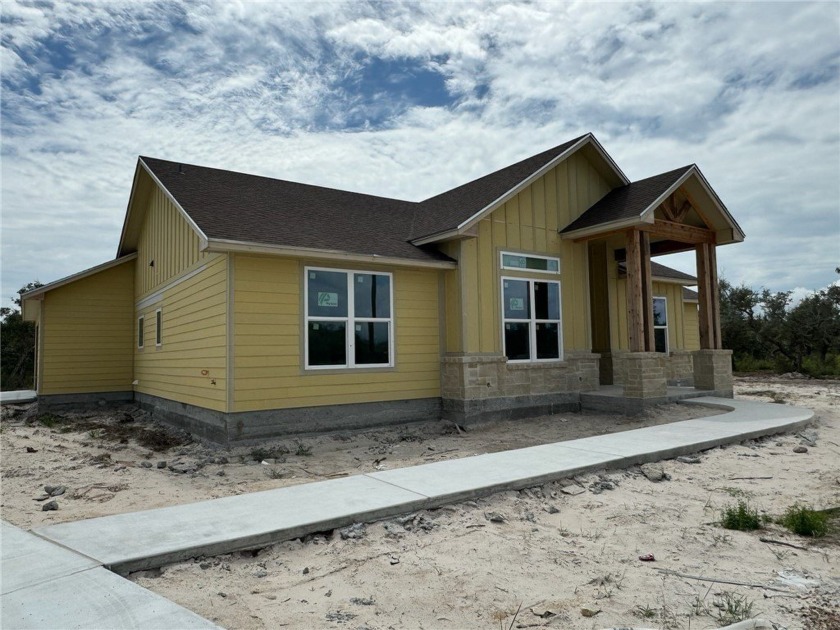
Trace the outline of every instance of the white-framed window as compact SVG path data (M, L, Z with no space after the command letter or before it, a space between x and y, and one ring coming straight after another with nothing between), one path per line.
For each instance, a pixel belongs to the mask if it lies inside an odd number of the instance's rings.
M503 350L509 361L538 361L562 359L562 337L560 291L560 282L506 277L502 277L502 304Z
M664 297L653 297L653 324L654 330L655 352L669 353L668 329L667 299Z
M156 313L156 321L155 319L156 327L156 346L162 346L162 310L157 308Z
M304 284L305 322L305 369L316 369L390 367L394 365L393 278L391 273L311 267L306 267Z
M500 253L501 261L501 268L512 270L523 270L546 273L557 274L560 272L560 259L555 257L551 257L529 254L523 254L503 251Z
M137 347L141 350L144 346L145 320L145 316L140 316L137 321Z

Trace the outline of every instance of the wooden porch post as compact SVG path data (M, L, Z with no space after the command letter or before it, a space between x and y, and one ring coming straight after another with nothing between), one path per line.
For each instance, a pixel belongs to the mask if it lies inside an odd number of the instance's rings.
M642 283L643 330L644 342L644 350L648 352L655 352L655 344L653 312L652 278L651 273L650 250L650 235L646 232L639 232L640 244Z
M697 273L698 277L699 317L700 349L722 349L720 322L720 312L715 245L711 243L698 243L696 247Z
M644 352L645 346L643 287L642 266L639 231L635 229L631 229L626 232L626 265L627 273L626 296L629 348L631 352Z

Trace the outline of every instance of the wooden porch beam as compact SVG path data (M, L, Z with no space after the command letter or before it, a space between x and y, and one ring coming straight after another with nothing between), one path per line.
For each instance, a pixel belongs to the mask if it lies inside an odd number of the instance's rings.
M638 226L638 229L650 233L651 236L656 236L687 243L713 243L715 239L714 232L708 229L696 227L674 222L656 219L653 224L645 224Z

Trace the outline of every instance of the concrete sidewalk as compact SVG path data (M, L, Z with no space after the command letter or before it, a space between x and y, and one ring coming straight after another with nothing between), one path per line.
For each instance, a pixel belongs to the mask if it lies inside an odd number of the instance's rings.
M56 628L150 628L219 629L215 625L192 612L101 567L98 562L3 522L0 531L0 562L2 581L0 585L0 627L10 630Z
M726 414L587 438L283 488L184 505L47 526L34 531L37 536L2 523L2 628L216 628L211 622L106 570L122 573L155 567L201 555L213 555L261 546L363 521L369 521L511 489L524 488L602 468L619 468L794 429L809 422L814 413L804 408L708 397L684 402L732 410Z

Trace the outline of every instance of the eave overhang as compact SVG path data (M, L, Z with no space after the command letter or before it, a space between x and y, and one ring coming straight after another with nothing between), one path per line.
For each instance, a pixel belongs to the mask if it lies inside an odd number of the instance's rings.
M286 246L222 239L209 239L202 251L214 252L243 253L255 253L295 258L314 258L349 262L418 268L452 269L457 268L457 262L445 260L424 260L404 258L374 254L364 254L335 250Z

